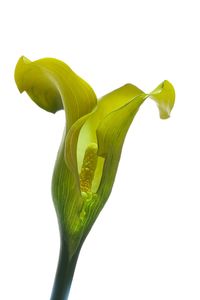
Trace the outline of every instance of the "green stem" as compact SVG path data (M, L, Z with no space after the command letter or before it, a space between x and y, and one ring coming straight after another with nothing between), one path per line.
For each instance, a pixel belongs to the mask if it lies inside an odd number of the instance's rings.
M59 259L56 273L51 298L50 300L67 300L69 295L71 285L74 273L77 260L78 259L79 251L70 259L69 259L67 243L65 239L61 239L61 242Z

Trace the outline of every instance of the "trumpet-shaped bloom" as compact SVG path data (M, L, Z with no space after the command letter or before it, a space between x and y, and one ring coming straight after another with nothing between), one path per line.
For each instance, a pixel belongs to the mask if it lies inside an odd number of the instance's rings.
M58 60L50 58L42 59L33 62L22 56L17 63L15 74L15 79L20 92L26 91L33 101L46 111L54 113L64 108L66 119L66 124L54 171L52 183L52 195L59 222L61 236L65 241L69 262L78 253L83 242L93 224L108 198L112 189L119 161L124 140L128 130L134 118L140 107L146 99L150 98L156 102L162 119L168 118L175 102L175 93L172 84L165 80L158 87L148 94L131 84L127 84L102 97L98 100L92 88L82 79L78 76L65 64Z

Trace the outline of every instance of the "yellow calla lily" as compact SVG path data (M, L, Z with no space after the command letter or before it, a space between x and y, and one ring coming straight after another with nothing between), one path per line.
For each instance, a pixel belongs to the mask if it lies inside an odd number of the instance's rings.
M151 93L147 94L132 84L127 84L97 100L95 93L89 85L72 71L67 65L58 60L50 58L41 59L33 62L22 56L18 61L15 71L15 80L20 92L26 91L33 101L46 111L54 113L63 108L66 115L66 124L54 171L52 183L52 191L53 199L58 218L61 235L61 253L54 287L51 299L66 299L68 294L77 258L83 242L110 194L115 178L123 144L126 134L134 118L142 103L149 97L156 102L160 113L160 117L164 119L168 118L175 102L175 92L171 83L165 80L155 89Z

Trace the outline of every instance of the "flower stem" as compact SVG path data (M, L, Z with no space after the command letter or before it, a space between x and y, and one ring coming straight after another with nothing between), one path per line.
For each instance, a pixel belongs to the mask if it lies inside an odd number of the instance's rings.
M69 295L71 285L74 273L77 260L78 259L79 251L77 251L75 255L70 259L69 259L67 243L64 237L61 241L60 252L58 264L53 287L52 294L50 300L67 300Z

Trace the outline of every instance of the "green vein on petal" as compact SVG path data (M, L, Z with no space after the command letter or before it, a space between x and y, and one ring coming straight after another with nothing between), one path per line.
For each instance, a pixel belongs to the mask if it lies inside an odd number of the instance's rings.
M110 113L107 117L103 119L99 126L97 130L98 146L99 148L98 155L105 157L105 161L101 184L99 188L99 193L104 194L103 198L107 198L111 191L120 158L122 148L125 137L135 115L143 102L149 97L153 98L157 105L160 112L160 117L164 119L168 118L172 108L173 108L175 99L175 94L173 86L167 81L162 82L152 93L148 94L143 93L135 97L129 101L124 105L116 110ZM105 175L109 173L109 183Z

